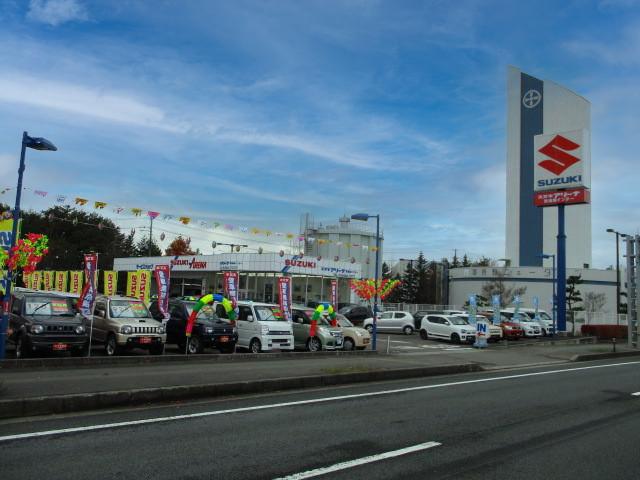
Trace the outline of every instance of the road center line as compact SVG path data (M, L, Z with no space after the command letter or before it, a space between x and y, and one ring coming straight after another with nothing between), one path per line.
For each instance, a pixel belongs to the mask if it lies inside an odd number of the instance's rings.
M636 392L634 393L630 394L633 396L640 396L640 392Z
M294 474L284 477L280 477L274 480L301 480L331 473L366 464L396 457L436 447L441 445L441 443L435 442L428 442L401 449L378 454L339 463L326 467L316 469Z
M640 364L640 360L613 364L599 365L564 369L477 379L428 385L337 396L295 401L211 411L163 417L159 417L137 420L85 426L12 435L0 436L0 442L41 437L64 434L118 428L196 418L255 411L303 405L347 400L409 392L488 382L501 381L530 377L558 374L563 373Z

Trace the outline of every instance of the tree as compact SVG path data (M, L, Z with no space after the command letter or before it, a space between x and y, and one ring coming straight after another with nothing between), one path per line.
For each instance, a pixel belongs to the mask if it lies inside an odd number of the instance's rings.
M406 303L416 303L417 292L418 288L418 278L417 273L413 266L413 261L409 261L402 277L402 283L400 287L401 293L401 302Z
M417 283L415 303L420 304L425 304L429 303L430 291L431 284L430 280L432 275L429 265L421 251L416 261L415 270Z
M450 268L456 268L460 267L460 263L459 259L457 255L457 251L454 251L454 255L451 263Z
M476 300L476 303L477 307L490 307L491 305L488 299L484 296L476 294L475 296ZM464 305L465 308L470 306L470 304L469 299L467 299Z
M566 287L566 306L571 318L572 326L572 335L575 335L575 312L583 310L583 307L577 305L583 301L581 293L577 288L577 286L583 283L580 275L572 275L567 278Z
M149 244L149 236L141 238L135 245L134 248L134 254L133 256L137 257L158 256L162 256L162 250L154 240L151 241L151 247Z
M381 275L382 279L387 279L391 278L391 274L390 269L387 263L383 261L381 271Z
M394 288L391 292L385 299L385 303L402 303L402 284L398 287ZM402 282L401 276L397 273L393 278Z
M477 261L473 263L473 266L482 267L487 267L492 266L493 262L491 259L485 256L481 256Z
M603 293L586 292L583 303L584 309L587 314L587 324L590 320L590 314L601 311L602 307L606 304L606 295Z
M492 299L492 295L500 295L500 306L501 308L506 306L512 302L515 296L521 296L526 293L527 287L525 286L519 287L511 286L507 286L504 281L505 273L503 272L496 273L496 278L486 283L482 287L482 296L488 299Z
M177 236L170 244L165 251L165 255L173 256L188 255L194 255L197 253L190 249L190 243L181 236Z
M465 253L462 260L462 267L469 267L471 266L471 262L470 262L466 253Z

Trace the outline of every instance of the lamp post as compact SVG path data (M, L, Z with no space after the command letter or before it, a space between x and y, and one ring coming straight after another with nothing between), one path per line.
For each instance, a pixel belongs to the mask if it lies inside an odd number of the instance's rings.
M611 228L605 230L608 233L615 233L616 239L616 306L617 320L617 324L619 324L620 306L620 302L621 292L620 294L621 286L620 276L619 253L619 237L625 238L627 235L619 232Z
M54 144L44 138L32 137L25 131L22 138L20 162L18 173L18 179L15 204L13 214L13 220L10 250L16 245L18 225L20 218L20 204L22 187L23 175L25 167L25 158L26 148L41 150L56 151L57 149ZM7 268L7 279L3 305L2 317L0 321L0 360L5 358L6 350L5 352L8 323L8 313L11 295L12 277L12 271Z
M546 259L552 258L552 296L553 304L552 308L553 326L553 331L552 333L555 337L556 331L556 301L557 303L556 294L556 281L557 283L556 274L556 254L543 254L537 255L541 258Z
M376 218L376 245L375 268L375 288L374 299L373 320L372 350L376 352L377 346L377 327L378 293L379 264L380 237L379 233L380 215L371 215L364 213L352 214L350 219L362 221L366 221L370 218Z

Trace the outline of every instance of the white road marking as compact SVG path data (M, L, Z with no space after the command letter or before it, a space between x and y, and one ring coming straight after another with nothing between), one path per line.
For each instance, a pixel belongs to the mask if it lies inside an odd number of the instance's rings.
M636 392L634 393L630 394L633 396L640 396L640 392Z
M509 380L521 378L550 375L562 373L640 364L640 360L613 364L598 365L546 371L460 381L387 390L312 399L236 408L170 416L150 418L146 419L85 426L12 435L0 436L0 442L7 441L43 437L64 434L109 429L166 422L196 418L263 410L328 402L339 401L417 391L489 382Z
M441 445L441 443L435 442L428 442L401 449L378 454L339 463L329 466L295 474L284 477L280 477L274 480L301 480L339 471L370 463L397 457L408 454L436 447Z

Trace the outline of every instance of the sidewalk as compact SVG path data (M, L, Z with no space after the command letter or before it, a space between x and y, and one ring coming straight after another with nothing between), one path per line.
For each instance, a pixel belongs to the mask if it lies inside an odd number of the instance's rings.
M531 346L516 348L494 348L412 354L374 354L351 356L307 356L303 358L286 357L277 359L260 356L240 361L224 362L207 360L133 365L83 367L66 367L0 370L0 417L60 412L168 401L319 386L448 374L474 371L569 362L577 355L611 353L611 345L593 345ZM618 352L626 350L618 345Z

